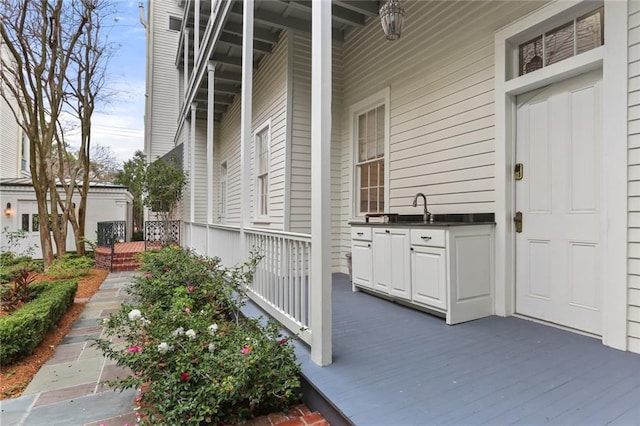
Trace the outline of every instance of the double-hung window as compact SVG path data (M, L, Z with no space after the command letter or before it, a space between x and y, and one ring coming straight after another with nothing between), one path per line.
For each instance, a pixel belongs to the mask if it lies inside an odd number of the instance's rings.
M271 136L270 133L270 124L268 123L256 131L255 140L255 165L256 187L256 214L258 218L264 218L268 216L269 212L268 204L269 184L269 156Z
M385 131L385 105L383 104L357 115L355 124L357 147L357 160L355 165L357 214L362 215L368 213L380 213L385 211L385 142L386 138Z

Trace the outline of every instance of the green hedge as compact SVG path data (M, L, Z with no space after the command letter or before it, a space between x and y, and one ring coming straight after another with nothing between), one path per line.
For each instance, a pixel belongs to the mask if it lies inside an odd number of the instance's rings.
M60 319L73 303L77 289L77 281L73 280L44 282L31 285L39 292L37 297L23 306L17 311L9 315L0 318L0 364L7 365L22 356L31 354L36 347L40 344L47 332L55 327Z

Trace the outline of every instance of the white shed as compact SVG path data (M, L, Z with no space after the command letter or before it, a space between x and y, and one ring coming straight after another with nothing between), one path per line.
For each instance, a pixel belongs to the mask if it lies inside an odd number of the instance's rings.
M19 253L27 251L30 247L34 248L33 258L41 258L39 230L39 221L35 194L30 178L20 178L16 179L0 179L0 204L2 211L0 218L0 246L4 251L8 245L6 231L12 231L25 230L26 238L21 240L15 251ZM88 241L96 241L97 223L105 221L127 221L127 240L131 238L133 196L127 187L106 183L91 183L87 203L87 213L85 233ZM72 251L76 250L74 236L70 226L67 238L67 250Z

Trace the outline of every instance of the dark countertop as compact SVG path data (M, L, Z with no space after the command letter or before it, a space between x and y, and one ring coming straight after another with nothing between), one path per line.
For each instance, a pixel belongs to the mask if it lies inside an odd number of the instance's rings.
M367 222L363 220L350 221L348 225L357 226L388 227L439 227L458 226L495 224L495 218L494 213L472 213L470 214L436 214L432 215L433 221L428 223L423 223L423 215L389 215L389 222L385 223Z

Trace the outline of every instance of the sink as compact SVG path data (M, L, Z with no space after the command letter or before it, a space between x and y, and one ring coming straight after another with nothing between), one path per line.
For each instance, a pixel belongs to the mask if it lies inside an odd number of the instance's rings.
M431 224L446 223L466 223L489 222L494 222L494 213L474 213L472 214L432 214L429 222L424 222L422 214L416 214L398 215L397 222L408 225L415 224L426 224L433 223Z
M429 222L424 222L423 214L407 214L386 213L382 214L373 214L367 216L374 218L380 218L386 215L386 221L389 225L394 224L408 226L418 226L444 224L455 224L494 223L494 213L488 213L454 214L432 214ZM374 220L369 221L369 217L365 222L374 224L383 223L382 221Z

